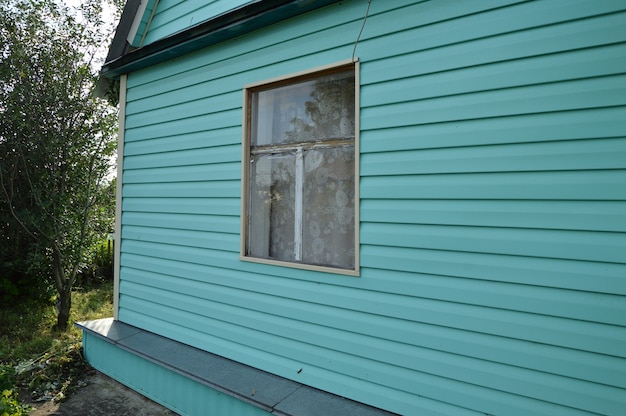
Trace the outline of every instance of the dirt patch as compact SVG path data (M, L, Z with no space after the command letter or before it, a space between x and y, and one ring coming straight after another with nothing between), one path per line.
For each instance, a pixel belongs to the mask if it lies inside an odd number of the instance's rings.
M33 408L29 416L113 416L117 415L150 416L173 416L175 413L152 401L99 372L94 371L86 381L86 385L73 392L67 400L62 403L46 402L30 403Z

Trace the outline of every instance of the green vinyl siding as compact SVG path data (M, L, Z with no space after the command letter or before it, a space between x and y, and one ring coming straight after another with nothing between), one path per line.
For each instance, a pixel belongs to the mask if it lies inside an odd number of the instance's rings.
M242 6L250 2L250 0L211 0L199 1L177 0L159 0L146 36L144 44L148 44L176 33L187 28L224 13Z
M241 37L129 74L126 113L119 320L313 387L401 414L491 415L620 415L626 406L626 28L626 5L617 1L373 1L356 53L361 63L360 210L360 278L239 261L243 87L249 84L351 58L368 2L349 0L282 22ZM160 1L147 41L187 27L192 16L207 18L227 2Z

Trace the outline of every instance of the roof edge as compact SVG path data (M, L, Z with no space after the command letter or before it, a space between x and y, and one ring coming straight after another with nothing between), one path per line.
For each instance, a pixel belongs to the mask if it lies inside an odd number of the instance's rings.
M238 8L214 17L184 30L137 49L129 51L127 47L122 54L106 62L103 66L100 75L105 78L116 79L121 75L172 59L191 52L203 47L209 46L259 29L269 25L337 2L339 0L256 0ZM138 8L139 0L128 0L137 3L133 18ZM108 56L116 56L110 52ZM126 34L122 40L126 41Z
M133 28L136 17L141 8L142 2L141 0L128 0L124 8L113 39L106 58L105 62L113 61L115 59L123 55L128 51L130 44L127 39Z

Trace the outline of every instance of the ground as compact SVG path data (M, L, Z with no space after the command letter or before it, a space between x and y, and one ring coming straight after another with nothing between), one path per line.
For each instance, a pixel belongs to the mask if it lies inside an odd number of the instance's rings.
M73 392L67 400L62 403L46 402L30 403L33 408L29 416L123 416L127 415L138 416L172 416L176 414L117 382L101 373L93 371L86 380L86 385Z

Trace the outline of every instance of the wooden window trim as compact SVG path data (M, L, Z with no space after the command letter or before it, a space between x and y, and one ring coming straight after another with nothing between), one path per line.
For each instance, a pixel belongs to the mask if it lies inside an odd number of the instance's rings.
M241 217L240 226L240 260L257 263L336 274L355 276L360 276L360 240L359 236L360 220L359 170L360 162L360 76L359 63L357 59L343 61L306 70L245 85L243 90L242 153ZM274 88L347 70L353 68L355 81L355 111L354 156L355 160L354 175L355 188L354 193L355 204L354 209L354 269L346 269L285 261L267 258L246 256L246 243L248 236L248 206L250 202L250 182L251 127L252 109L251 100L253 92ZM324 146L339 145L345 138L334 138L327 143L315 143L311 142L299 144L303 148L312 148L318 146ZM273 152L271 146L257 152ZM275 152L286 146L276 145ZM293 143L288 146L293 148Z

